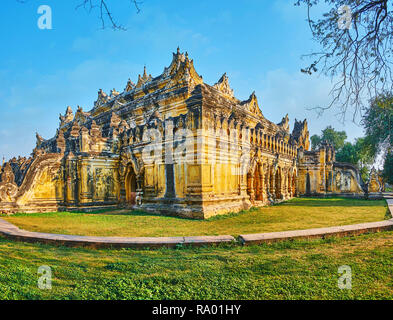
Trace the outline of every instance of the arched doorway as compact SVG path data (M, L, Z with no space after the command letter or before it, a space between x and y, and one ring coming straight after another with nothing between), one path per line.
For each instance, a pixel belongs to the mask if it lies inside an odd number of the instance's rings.
M306 195L311 195L311 184L310 175L308 171L307 170L306 179Z
M126 197L127 204L128 203L134 205L136 202L136 194L137 186L136 175L132 167L130 166L129 166L125 181Z

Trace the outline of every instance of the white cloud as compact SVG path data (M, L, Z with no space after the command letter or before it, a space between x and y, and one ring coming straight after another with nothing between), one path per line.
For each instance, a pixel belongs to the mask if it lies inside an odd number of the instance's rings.
M107 92L114 87L120 91L124 89L127 80L130 76L135 80L136 75L142 71L143 66L126 61L111 62L107 60L97 59L84 61L70 70L60 70L54 74L49 74L37 77L35 83L28 81L10 89L0 111L3 125L0 134L0 141L13 141L13 144L5 143L0 146L0 157L3 153L7 158L19 155L28 155L35 146L35 131L38 130L40 134L46 138L53 137L58 124L58 114L64 112L67 105L71 105L75 111L77 105L81 105L86 110L91 108L96 97L98 88L102 88ZM335 116L335 110L328 110L319 119L315 111L306 110L307 108L325 105L330 101L328 96L331 84L328 79L307 76L299 73L291 74L283 70L272 70L262 79L260 87L256 89L261 109L269 120L278 123L288 112L292 126L295 118L302 120L307 117L311 134L319 133L329 124L339 130L345 130L351 140L362 135L362 128L350 122L341 125ZM29 79L35 77L29 75Z
M309 110L316 107L323 107L328 105L331 100L330 92L332 84L330 80L326 77L310 76L299 73L289 73L286 71L280 69L269 71L262 80L261 89L257 91L261 109L265 116L270 120L278 123L284 115L288 113L293 126L294 119L302 120L307 118L310 132L310 134L319 134L326 126L331 125L338 130L345 130L350 141L363 135L363 129L358 125L351 121L347 121L344 123L339 122L338 109L334 106L330 109L324 111L322 116L318 116L317 110Z
M36 130L45 138L52 138L57 130L59 113L63 113L69 104L75 111L78 104L85 110L91 109L97 96L98 89L101 88L108 92L114 88L121 91L125 88L128 78L132 77L134 81L138 73L143 72L143 65L136 65L128 61L111 62L106 60L92 59L83 62L69 70L59 70L53 74L35 74L35 82L24 81L21 73L17 78L17 85L11 86L1 103L0 116L2 120L2 128L0 132L0 141L12 141L12 143L3 143L0 147L0 156L5 155L6 159L20 155L27 156L35 146L35 134Z

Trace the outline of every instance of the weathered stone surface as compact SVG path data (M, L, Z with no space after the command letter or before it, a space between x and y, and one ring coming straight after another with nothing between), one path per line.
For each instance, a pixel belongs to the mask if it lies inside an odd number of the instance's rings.
M367 192L369 198L381 198L383 197L384 187L384 183L382 177L377 171L375 168L372 168L371 173L370 171L369 179L366 184Z
M214 86L203 83L203 78L196 72L193 61L178 49L169 65L160 76L152 78L145 69L136 84L129 80L124 91L120 93L114 89L108 94L100 90L92 108L86 112L78 105L75 115L70 106L59 118L60 123L55 136L46 140L37 133L37 142L30 159L14 158L1 167L0 198L0 212L11 213L21 211L27 212L63 210L88 210L92 208L115 207L127 207L140 209L161 214L168 214L200 219L282 201L298 195L319 195L340 194L364 196L364 187L356 167L335 162L333 147L326 144L316 151L308 151L310 143L307 121L295 121L294 129L290 134L288 114L277 124L265 119L254 92L246 101L237 100L230 86L228 77L225 73Z
M273 242L294 239L302 239L323 238L331 236L343 236L354 235L371 232L377 232L387 230L393 230L393 219L384 221L344 226L337 227L321 228L312 229L278 232L256 234L240 235L241 242L246 245Z

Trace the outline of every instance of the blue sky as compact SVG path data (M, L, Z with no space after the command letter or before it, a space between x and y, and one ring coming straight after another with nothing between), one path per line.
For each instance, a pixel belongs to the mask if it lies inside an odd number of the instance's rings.
M313 43L305 18L305 8L293 7L293 0L194 1L160 0L144 0L139 15L127 0L108 0L118 22L126 27L128 31L101 30L98 11L87 12L83 9L74 10L81 0L29 0L23 4L10 0L2 5L0 24L2 47L0 55L0 157L26 156L30 154L35 145L35 131L39 132L46 139L54 135L59 122L57 117L70 105L75 111L78 104L85 110L90 110L100 88L107 92L112 89L123 90L129 77L135 82L144 65L153 76L161 74L165 66L170 65L172 54L178 46L193 58L197 72L203 76L205 82L212 85L226 72L238 99L247 99L255 89L263 114L271 121L278 122L288 113L293 127L293 120L308 118L310 134L318 133L328 125L347 132L350 140L363 135L362 128L350 121L343 124L338 121L335 115L337 110L328 110L320 117L308 108L325 105L329 102L330 80L318 75L310 77L298 71L308 63L300 57L318 47ZM41 30L37 27L38 7L44 4L52 8L53 30Z

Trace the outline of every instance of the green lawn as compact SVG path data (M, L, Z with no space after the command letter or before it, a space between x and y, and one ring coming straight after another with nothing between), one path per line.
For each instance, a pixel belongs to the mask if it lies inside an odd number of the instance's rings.
M297 198L281 204L223 216L214 217L205 221L199 220L184 219L176 217L159 216L135 211L119 211L95 213L71 213L63 212L57 213L17 214L3 218L26 230L52 233L99 236L174 236L211 235L222 235L227 234L236 236L240 234L268 232L323 227L377 221L383 220L386 216L387 208L385 200L376 201L339 198L316 199L312 198Z
M347 238L306 241L302 240L247 247L229 245L221 247L164 249L156 250L96 250L14 242L0 237L0 299L7 299L393 299L393 231ZM42 265L49 265L53 271L52 290L40 290L37 286L37 268ZM352 290L340 290L337 285L338 277L338 267L342 265L349 265L352 269Z

